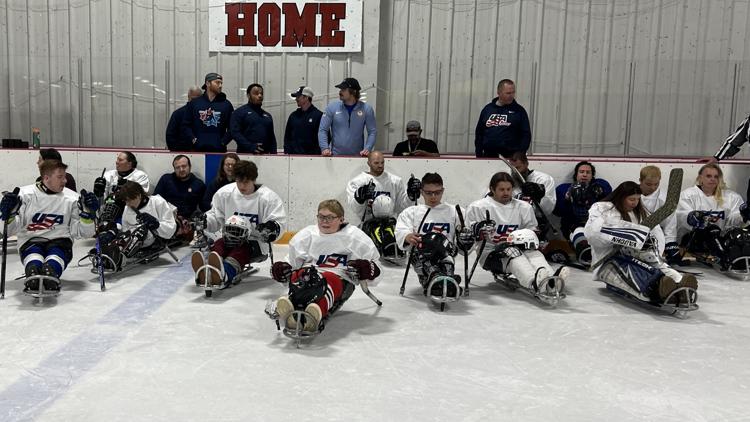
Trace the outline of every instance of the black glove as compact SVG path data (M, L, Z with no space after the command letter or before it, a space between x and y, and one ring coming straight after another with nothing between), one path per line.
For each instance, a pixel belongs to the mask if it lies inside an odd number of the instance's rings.
M581 205L586 205L587 197L586 193L588 185L584 183L574 183L570 188L568 192L570 201L574 204Z
M682 258L678 244L675 242L669 242L665 244L664 255L668 264L676 264L681 262Z
M415 202L419 199L421 191L422 185L421 181L412 175L408 181L406 191L407 191L407 195L410 201Z
M11 219L17 215L21 204L21 200L19 194L18 195L19 189L17 188L12 192L8 192L4 194L2 199L0 202L0 219L7 221L7 220Z
M687 218L687 223L691 226L695 228L703 228L705 223L704 220L705 213L703 211L695 210L688 213Z
M597 183L593 182L588 185L587 190L587 198L592 204L600 200L604 197L604 189Z
M457 234L457 243L460 249L464 251L468 251L472 247L474 243L475 237L472 231L468 228L464 227Z
M371 180L366 184L359 187L356 191L354 196L355 200L360 204L364 204L367 200L371 200L375 198L375 183Z
M106 181L103 177L99 177L95 179L94 183L93 192L95 196L100 198L104 196L106 188Z
M494 250L506 258L515 258L521 256L523 252L519 248L512 244L507 242L497 244Z
M743 203L740 207L739 210L744 222L747 222L750 218L750 208L747 203Z
M142 225L147 229L151 231L158 229L160 225L160 223L157 218L147 213L139 213L137 216L137 222Z
M281 228L279 224L273 220L269 220L269 221L255 225L257 230L263 238L265 242L271 242L275 241L278 237L280 233Z
M476 240L485 240L491 241L495 233L496 229L496 223L492 220L484 220L474 224L473 229L473 233Z
M373 280L380 275L380 270L376 263L373 261L361 259L356 259L348 261L348 266L356 271L358 278L362 280Z
M273 279L281 283L287 283L291 281L292 271L292 267L289 263L282 261L277 261L272 265L271 270L271 275Z
M545 189L543 185L537 183L531 182L526 182L521 185L521 191L523 196L531 198L533 202L538 204L545 195Z
M194 229L198 231L202 231L206 230L207 226L207 219L206 214L202 213L198 213L198 214L193 216L192 219L192 223L194 227Z

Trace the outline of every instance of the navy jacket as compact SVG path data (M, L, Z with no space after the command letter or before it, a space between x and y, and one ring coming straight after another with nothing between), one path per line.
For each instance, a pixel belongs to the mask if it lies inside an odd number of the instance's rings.
M228 131L230 119L234 109L230 101L226 99L226 95L221 93L215 97L213 101L209 100L206 92L201 96L194 99L187 104L187 109L184 114L182 122L182 133L185 138L191 140L197 138L196 142L192 146L192 150L207 152L226 152L226 145L232 140Z
M590 207L593 203L601 200L612 192L611 185L604 179L595 178L592 183L596 183L602 187L603 192L601 197L593 199L591 203L583 206L579 204L574 204L570 199L566 199L566 194L574 183L564 183L556 187L556 203L553 212L554 215L560 217L561 227L564 236L568 238L575 228L585 226L588 219L588 212Z
M222 187L232 182L225 180L221 180L217 177L208 184L200 204L201 211L205 212L211 209L212 198L217 191Z
M322 112L312 104L305 112L300 107L289 115L284 135L284 152L287 154L297 154L320 155L321 151L318 142L318 132L322 116Z
M257 144L261 145L265 153L277 154L277 144L271 115L260 107L249 104L245 104L234 111L230 123L230 127L231 135L237 144L237 153L255 153Z
M185 105L175 110L172 114L166 129L166 142L167 148L171 151L192 151L192 138L185 138L181 129L182 122L189 103L186 103Z
M515 101L507 105L501 106L496 105L497 98L495 98L485 106L480 114L475 133L475 147L476 157L497 157L502 154L506 157L516 151L527 151L531 141L531 133L529 119L525 109Z
M184 218L190 218L194 211L197 210L206 190L205 183L193 174L187 180L182 181L177 178L173 172L162 176L155 187L154 193L159 195L177 208L178 215Z

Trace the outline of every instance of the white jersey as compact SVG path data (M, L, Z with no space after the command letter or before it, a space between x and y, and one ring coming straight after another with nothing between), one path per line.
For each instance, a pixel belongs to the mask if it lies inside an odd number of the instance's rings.
M739 208L744 202L741 196L735 192L727 189L722 191L722 195L723 201L721 207L717 202L715 196L708 196L697 186L693 186L682 191L677 212L677 219L678 235L681 236L693 230L691 226L687 223L687 216L690 212L695 210L702 211L710 211L712 216L716 220L714 223L723 230L742 225L742 218L739 212Z
M556 202L555 182L551 175L535 170L532 170L525 178L526 181L536 183L544 186L545 193L544 197L540 200L539 206L546 216L550 216L555 206ZM523 199L520 187L514 187L513 192L514 198Z
M158 195L152 195L144 206L138 210L141 213L146 213L151 215L157 219L160 223L159 227L156 230L157 235L163 239L171 239L177 231L177 225L175 217L177 208ZM122 231L130 231L139 225L137 218L137 214L130 206L125 206L122 217ZM150 231L143 243L144 247L149 246L154 243L155 239Z
M459 219L454 206L445 203L441 203L436 206L431 208L430 212L421 227L418 227L429 207L424 204L415 205L407 208L399 214L395 229L395 235L397 244L401 249L405 249L409 246L405 241L407 235L411 233L424 234L431 232L438 232L444 234L449 241L454 242L456 232L460 225Z
M149 192L150 185L148 175L144 172L138 169L133 169L133 171L124 178L127 181L132 181L141 185L145 192ZM105 192L105 196L112 192L113 188L118 185L120 177L116 169L105 172L103 177L106 181L107 184Z
M640 225L636 215L631 212L629 216L632 222L625 221L611 202L596 202L589 210L589 216L584 229L584 233L591 247L592 255L592 262L596 263L611 252L615 247L619 247L619 242L613 242L613 237L621 239L631 237L635 240L637 251L642 246L648 233L648 228ZM657 224L650 232L658 247L659 255L663 253L665 244L663 231ZM599 266L596 270L595 278L598 279ZM618 236L611 236L615 232Z
M310 225L296 233L289 243L288 261L294 269L312 265L326 271L330 271L349 281L354 282L346 271L347 263L352 260L361 259L373 261L379 259L379 252L371 239L357 227L347 223L337 233L327 234L321 233L317 225ZM377 280L373 280L368 283L372 285L377 284Z
M503 204L490 197L486 197L470 204L466 211L467 226L472 227L477 223L486 219L487 211L489 211L489 218L496 223L496 230L492 239L486 244L484 249L480 258L480 262L483 263L489 253L494 249L494 245L506 241L509 234L515 230L524 229L537 230L537 221L532 206L527 202L517 199L512 199L507 204ZM479 244L475 244L475 248L479 248Z
M35 184L20 187L19 196L21 203L19 213L8 226L8 235L18 234L18 247L22 246L31 238L38 237L49 239L56 239L91 238L95 233L95 226L93 221L80 221L78 205L79 195L75 192L65 188L60 193L50 194L45 192Z
M368 206L367 202L360 204L355 200L355 194L358 188L365 185L370 181L373 181L375 185L375 196L385 195L391 198L393 206L393 211L392 216L396 216L404 209L409 206L409 203L404 182L400 177L384 171L380 176L376 177L367 172L363 172L351 180L346 187L347 205L360 219L365 212L365 207ZM372 219L372 212L368 209L365 221Z
M264 185L256 185L256 190L248 195L242 195L235 182L221 187L213 197L211 209L206 214L208 232L216 232L223 229L226 219L232 215L237 215L246 219L252 230L257 224L267 222L272 220L279 224L282 233L284 231L287 217L282 200L274 191ZM268 252L268 244L259 241L260 248L264 254Z
M653 213L657 209L664 205L666 201L666 192L663 192L660 188L649 195L641 195L641 202L644 207L649 213ZM669 243L672 242L677 242L677 218L675 213L661 222L660 226L664 232L665 242Z

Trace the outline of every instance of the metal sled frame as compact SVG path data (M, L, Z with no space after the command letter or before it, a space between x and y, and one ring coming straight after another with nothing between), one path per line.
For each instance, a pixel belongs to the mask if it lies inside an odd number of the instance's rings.
M523 292L548 305L553 308L557 306L560 302L562 300L566 298L566 294L563 293L565 285L564 280L557 276L551 276L544 279L538 291L522 286L514 276L504 273L502 274L493 274L495 281L502 285L511 291L521 290ZM547 293L547 285L553 280L556 286L561 286L552 294Z
M429 296L432 302L439 303L441 312L444 311L446 303L459 301L461 294L461 290L460 283L456 281L453 277L442 275L438 275L431 280L423 292L425 296ZM442 283L442 296L436 296L431 294L433 286L438 283ZM451 296L447 294L449 284L453 284L456 292L455 296Z
M32 290L24 291L25 295L33 297L39 300L40 303L44 298L55 297L59 296L62 293L58 290L45 290L44 285L44 280L53 281L59 285L60 283L59 279L51 276L39 274L32 276L26 278L26 280L38 280L38 289L34 291Z
M221 270L206 264L205 264L196 271L195 276L196 285L204 289L205 298L211 298L214 290L222 290L230 287L233 285L239 284L242 280L244 278L259 271L259 268L255 268L248 264L229 282L225 282L222 280L220 284L212 284L210 281L210 272L215 271L221 274ZM202 272L204 272L204 284L200 283L198 276Z
M634 296L628 292L608 283L604 282L607 289L624 298L637 304L661 311L670 315L674 315L681 319L687 318L687 313L700 309L697 303L697 290L687 287L680 287L676 289L665 299L664 303L655 303L642 300ZM684 295L686 301L675 304L669 302L677 295Z
M126 272L133 268L138 264L144 264L149 263L157 259L165 252L166 252L173 258L176 263L179 263L179 258L166 246L153 252L142 255L138 253L132 258L125 258L126 262L121 266L120 270L114 270L110 268L103 267L104 274L115 276ZM90 272L97 275L99 274L98 269L97 254L89 254L79 259L77 264L80 268L82 262L87 259L89 259L92 265ZM102 259L106 259L110 263L112 268L116 268L115 262L108 256L104 254L101 254Z
M741 281L750 281L750 256L744 256L736 258L732 261L727 269L723 269L718 258L712 255L698 254L693 254L697 261L706 265L718 272L730 278ZM737 264L741 264L740 268L744 265L744 269L739 269Z

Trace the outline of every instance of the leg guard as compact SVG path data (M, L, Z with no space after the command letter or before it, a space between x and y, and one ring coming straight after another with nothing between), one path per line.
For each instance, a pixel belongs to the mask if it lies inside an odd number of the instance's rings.
M640 260L630 256L620 255L616 255L604 263L599 271L599 276L604 282L629 294L643 301L660 302L659 287L660 281L664 275L660 269Z

